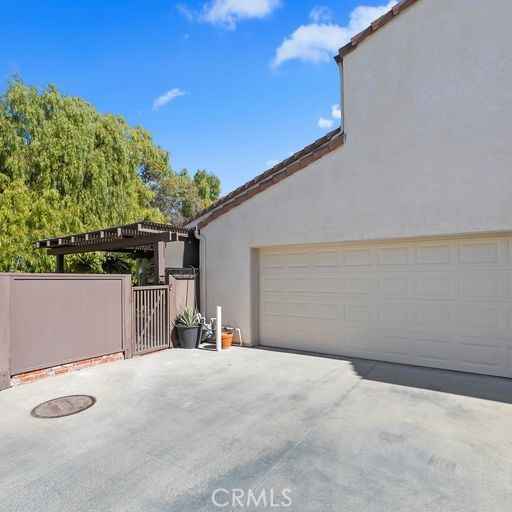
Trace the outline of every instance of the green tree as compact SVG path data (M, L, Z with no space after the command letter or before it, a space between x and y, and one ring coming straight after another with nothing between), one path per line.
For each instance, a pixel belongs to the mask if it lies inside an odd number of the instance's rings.
M53 84L42 90L24 85L18 78L9 82L4 93L0 95L0 270L53 271L54 260L43 251L34 249L34 240L142 220L163 220L164 216L155 206L153 184L172 177L167 152L154 145L150 134L142 127L130 127L122 117L99 112L83 99L62 95ZM89 260L88 268L99 269L105 260L77 256L70 261L79 267Z
M186 169L176 173L170 168L168 152L154 145L150 133L140 126L130 127L122 117L99 112L83 99L62 95L53 84L43 90L25 85L16 78L8 82L5 92L0 95L0 271L53 271L54 259L32 245L38 239L96 229L142 220L166 221L178 224L210 204L220 196L220 181L217 176L200 169L191 179ZM84 254L67 257L68 268L75 271L114 272L133 268L132 261L115 254Z
M179 172L172 171L154 182L152 187L155 193L155 198L154 203L166 217L169 221L175 224L180 224L188 218L198 213L214 201L219 198L221 189L220 185L220 181L218 177L203 170L198 170L192 180L186 168Z
M221 185L220 180L215 174L211 174L204 170L199 170L194 174L193 180L196 186L201 203L201 208L204 208L219 198L221 190Z

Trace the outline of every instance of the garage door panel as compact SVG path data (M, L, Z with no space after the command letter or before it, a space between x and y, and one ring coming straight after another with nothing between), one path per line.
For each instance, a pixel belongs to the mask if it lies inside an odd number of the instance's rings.
M414 304L414 318L417 329L425 328L428 330L440 330L444 331L452 329L454 322L454 313L452 308L446 306L446 304L441 304L433 302L423 302Z
M316 319L325 320L332 320L337 321L340 317L340 304L337 303L319 302L313 305L309 310L309 315L313 314Z
M308 251L298 251L296 252L292 252L288 253L286 259L288 268L293 268L298 269L311 266L313 258L313 254Z
M415 248L415 263L420 266L429 265L433 265L452 264L454 261L456 253L451 245L446 243L438 243L434 244L418 244Z
M434 365L439 362L448 363L457 361L457 344L450 340L444 339L424 338L418 337L415 344L416 348L416 356L428 365Z
M500 259L500 245L499 241L489 241L473 241L461 243L459 245L459 262L465 264L469 263L476 264L480 264L499 263Z
M409 325L411 314L411 305L409 302L401 301L386 301L377 303L376 307L377 315L377 327L386 327L398 325L405 327Z
M362 266L364 267L372 265L372 248L348 248L343 250L343 261L345 267L358 267Z
M313 281L313 290L315 294L339 294L342 289L342 283L341 279L336 276L317 276Z
M288 303L286 309L288 317L295 318L303 318L308 319L311 315L312 307L310 303L306 302L293 301Z
M477 299L506 300L508 294L506 285L511 276L504 272L461 272L458 278L458 294L461 299Z
M407 275L394 275L390 276L384 276L377 278L377 291L379 295L403 296L407 296L411 294L411 278Z
M344 294L348 296L353 295L371 295L374 289L372 276L357 275L352 276L345 276L343 280L343 290Z
M283 324L273 323L264 331L266 337L269 341L266 345L284 348L318 352L339 353L339 348L343 346L343 338L339 329L335 326L323 325L311 333L304 328L299 323L294 326Z
M285 302L278 300L265 300L262 304L261 310L264 317L273 317L283 318L287 314L286 307L287 306Z
M372 311L373 309L371 304L359 303L361 304L353 303L345 303L343 309L343 317L346 322L364 322L365 325L372 322L373 315Z
M383 334L377 336L377 353L385 357L386 355L393 356L398 356L405 357L409 360L413 355L413 345L409 336L394 334Z
M307 246L300 248L262 249L260 257L260 338L262 344L356 357L360 357L507 376L512 377L512 236L440 240L322 246Z
M345 354L357 357L362 357L369 351L373 351L375 343L375 338L373 333L361 328L349 328L342 329L343 339L343 349L341 350L341 354Z
M501 346L488 343L484 344L478 343L469 343L465 342L458 345L458 356L462 365L476 365L487 366L493 368L500 368L500 356L502 357L504 352Z
M490 308L483 306L478 307L463 307L459 308L459 318L458 318L460 330L465 331L469 330L472 331L478 330L491 331L500 331L499 318L499 311L495 308Z
M297 293L295 292L304 293L310 293L312 289L313 279L310 277L304 275L294 276L292 275L287 277L286 284L286 291L292 293Z
M261 287L261 291L265 293L274 292L283 292L285 288L285 278L278 276L271 276L267 275L262 278Z
M411 252L410 248L406 246L400 245L401 246L389 247L379 247L377 250L377 265L396 265L401 266L410 264L410 258Z
M431 273L418 273L413 276L414 280L414 285L415 295L420 298L448 299L454 295L456 288L456 280L454 276L449 273L429 272Z
M342 261L342 252L339 250L319 250L314 252L314 265L318 270L324 269L335 268L339 267Z
M260 262L262 270L269 270L283 268L286 264L286 255L283 253L262 253L260 256Z

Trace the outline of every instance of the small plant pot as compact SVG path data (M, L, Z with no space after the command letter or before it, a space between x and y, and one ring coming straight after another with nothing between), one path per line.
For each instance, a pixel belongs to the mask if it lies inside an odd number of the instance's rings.
M227 349L231 347L234 333L232 332L222 332L221 335L222 345L222 349Z
M190 327L181 325L177 325L178 337L181 347L187 349L193 349L198 347L200 336L201 326L194 326Z

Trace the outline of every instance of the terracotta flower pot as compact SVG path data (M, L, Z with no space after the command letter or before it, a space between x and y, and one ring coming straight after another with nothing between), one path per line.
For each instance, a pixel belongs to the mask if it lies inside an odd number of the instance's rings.
M221 335L222 345L222 349L227 349L231 347L233 338L233 332L222 332Z

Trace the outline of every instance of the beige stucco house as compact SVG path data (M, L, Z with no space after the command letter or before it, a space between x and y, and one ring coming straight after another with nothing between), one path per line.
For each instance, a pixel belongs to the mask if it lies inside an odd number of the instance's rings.
M405 0L342 48L337 59L341 74L342 126L221 199L189 224L200 228L203 306L211 317L220 304L226 323L240 327L246 343L405 363L512 377L512 40L510 0L416 0Z

